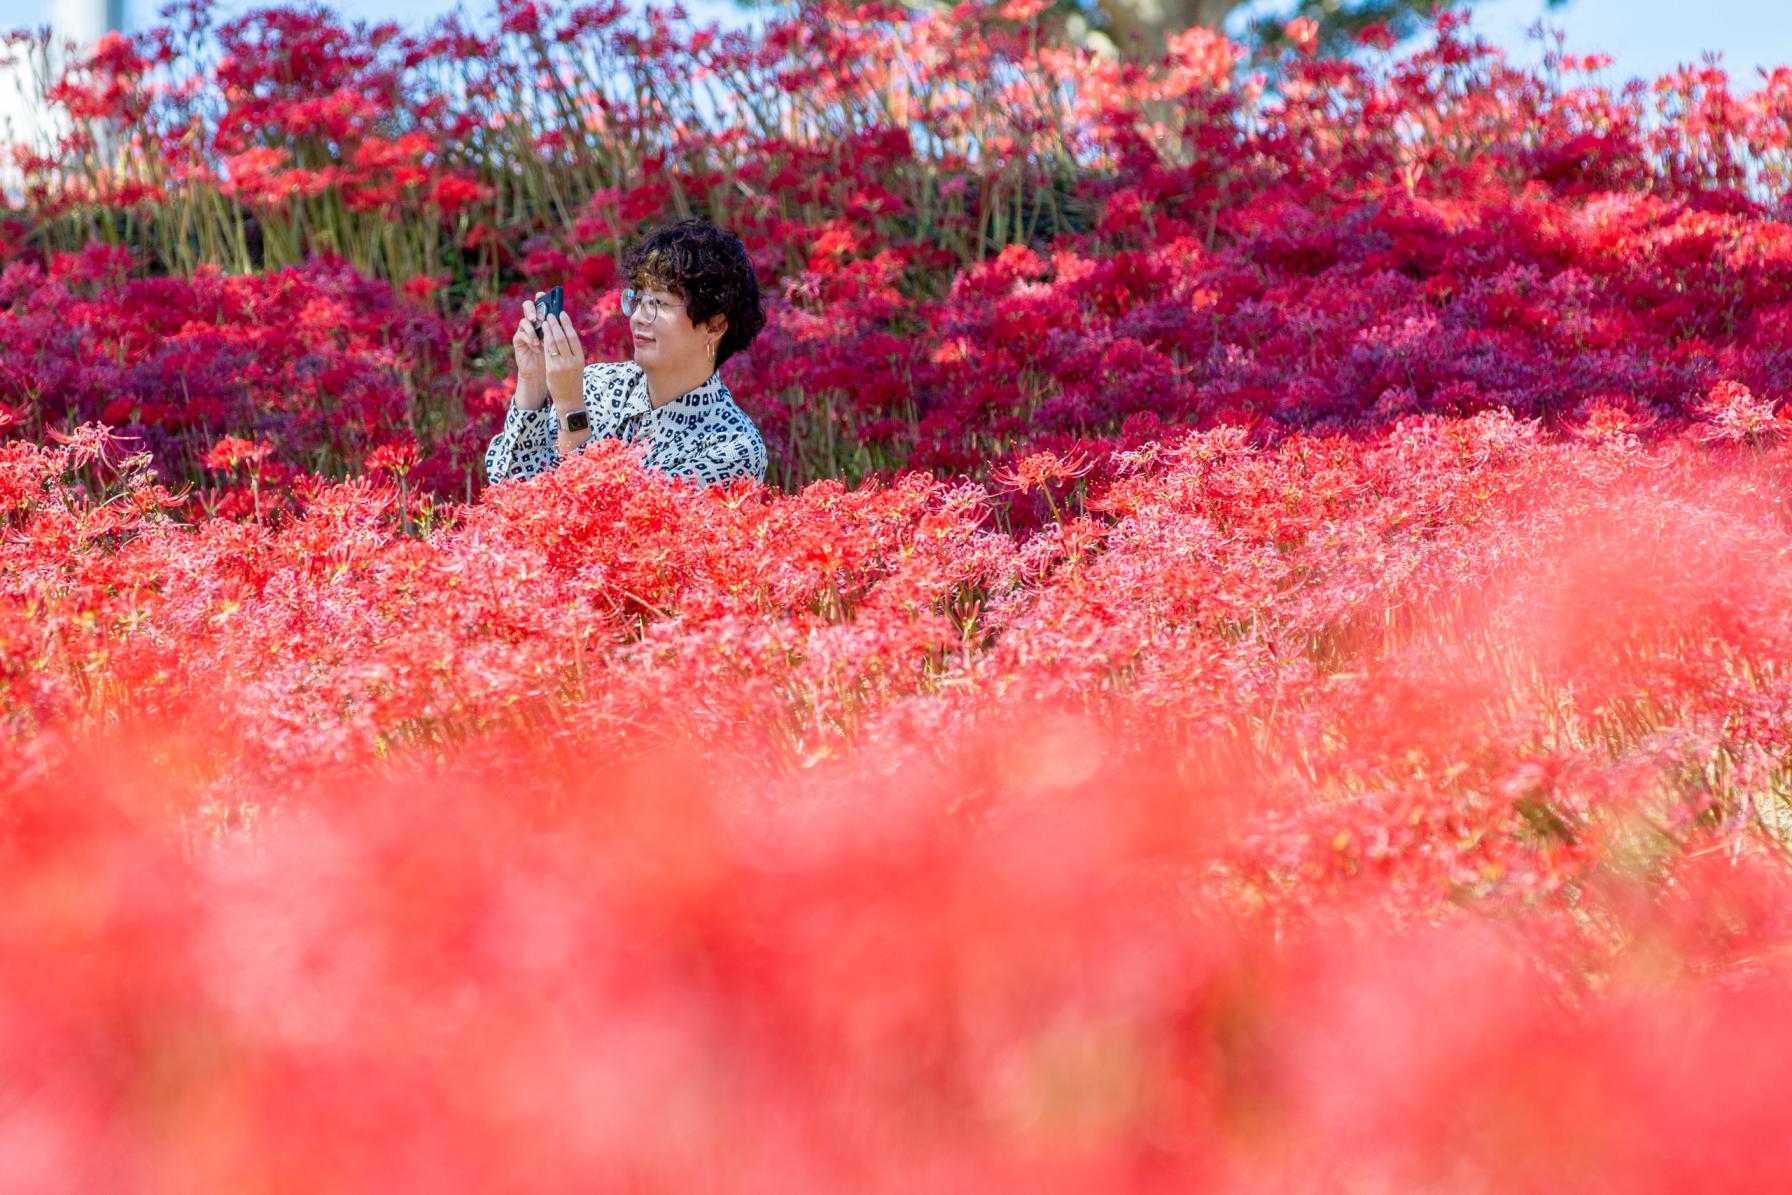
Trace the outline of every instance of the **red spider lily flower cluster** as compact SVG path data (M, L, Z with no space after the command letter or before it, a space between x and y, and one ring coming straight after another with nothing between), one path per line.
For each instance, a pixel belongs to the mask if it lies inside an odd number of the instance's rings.
M1709 1169L1668 1131L1691 1117L1743 1190L1772 1184L1792 1159L1742 1143L1777 1115L1788 924L1778 776L1792 729L1778 658L1792 646L1792 556L1779 506L1792 452L1778 440L1719 454L1690 432L1639 450L1607 437L1555 439L1504 414L1405 417L1374 440L1300 435L1271 450L1232 430L1165 438L1095 502L1099 512L1019 542L987 530L987 493L913 472L896 485L698 488L643 471L621 444L490 496L423 540L400 533L393 491L366 479L313 488L302 514L261 522L174 519L165 492L72 443L4 456L5 851L0 1055L27 1095L0 1110L37 1174L148 1189L183 1182L331 1189L433 1183L489 1190L491 1173L755 1189L995 1182L1072 1189L1304 1189L1329 1180L1408 1187L1463 1174L1485 1188L1710 1190Z
M1775 411L1774 404L1753 394L1746 386L1734 381L1724 381L1713 386L1706 404L1702 409L1706 416L1695 433L1700 440L1727 442L1755 442L1780 435L1792 424L1784 414Z
M21 149L25 201L0 226L0 1186L22 1190L831 1190L1760 1192L1784 1186L1785 1001L1792 992L1792 559L1785 152L1792 71L1741 97L1711 68L1614 94L1579 77L1513 70L1448 14L1424 48L1369 63L1323 57L1303 21L1275 63L1199 29L1147 64L1114 64L1056 39L1053 10L1029 0L936 13L806 3L754 35L685 29L676 14L504 2L495 33L345 29L326 12L263 11L211 30L206 0L187 0L147 35L108 38L49 93L73 122L65 145ZM762 278L771 323L728 376L773 451L773 479L703 488L644 470L629 446L603 441L531 481L482 490L477 463L509 400L504 352L519 297L554 279L603 360L624 355L616 261L647 221L689 207L739 230ZM680 81L718 82L713 109Z
M1614 394L1668 425L1697 421L1712 386L1730 382L1776 396L1790 381L1774 344L1791 330L1784 225L1790 72L1742 96L1715 70L1684 71L1643 92L1596 86L1591 62L1547 76L1512 68L1453 16L1439 22L1434 43L1382 64L1291 55L1271 92L1245 72L1244 49L1199 29L1174 40L1163 58L1124 69L1016 26L1031 10L928 14L812 5L752 36L686 33L656 14L634 31L617 5L561 14L521 5L489 39L448 22L418 38L384 25L359 38L326 15L279 12L211 27L209 5L195 0L176 24L101 46L48 96L91 140L133 147L110 176L160 178L166 220L239 202L245 215L218 232L242 270L273 261L310 271L348 251L330 317L351 334L326 345L272 308L231 309L173 239L94 267L131 282L98 289L73 311L58 282L90 267L65 257L11 274L0 336L74 355L77 335L39 317L72 317L92 350L0 384L26 435L73 416L158 429L196 414L215 435L238 431L267 401L232 396L209 362L172 367L157 344L218 338L258 360L321 357L317 385L284 377L273 401L328 411L268 433L291 477L352 471L395 419L385 403L423 407L420 484L439 499L470 497L499 411L459 405L501 370L514 304L547 278L564 283L601 356L626 352L626 328L610 310L617 257L644 224L698 195L749 244L769 297L771 327L733 366L732 388L767 433L776 480L970 472L1011 454L1087 452L1097 479L1164 425L1246 423L1267 443L1299 427L1374 429L1407 412L1506 409L1559 424ZM726 79L730 94L797 94L840 129L802 135L736 106L712 112L682 92L639 94L602 80L621 44L649 77ZM25 208L54 241L71 204L118 205L35 149ZM511 97L538 107L543 73L559 91L560 126L512 131ZM196 453L152 430L147 441L167 475L201 483ZM619 156L637 168L569 191L547 173ZM127 336L146 301L180 313L185 323ZM1044 502L1015 508L1016 526L1045 521ZM447 104L442 80L453 73L469 103ZM947 147L976 140L976 160Z

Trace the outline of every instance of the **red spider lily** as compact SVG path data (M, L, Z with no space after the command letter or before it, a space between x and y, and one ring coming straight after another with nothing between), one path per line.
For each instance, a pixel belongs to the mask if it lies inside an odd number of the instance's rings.
M1394 48L1395 39L1387 23L1383 22L1375 22L1365 26L1357 33L1357 44L1385 51Z
M1042 490L1055 523L1061 523L1063 519L1051 490L1051 483L1071 480L1090 472L1095 461L1079 450L1066 459L1052 452L1033 453L1012 466L992 470L991 477L999 486L1024 494L1036 488Z
M417 275L405 280L399 288L408 297L418 302L427 302L436 292L449 283L450 279L444 275Z
M1288 22L1283 28L1283 33L1300 54L1310 57L1317 53L1319 46L1318 34L1319 30L1318 22L1309 17L1299 17Z
M1774 402L1756 396L1743 384L1733 381L1722 381L1712 387L1703 410L1706 417L1694 434L1698 440L1733 443L1742 442L1757 443L1783 434L1792 423L1785 414L1776 412Z
M1050 7L1050 0L1009 0L1000 7L1000 15L1007 19L1022 23L1031 22L1041 13Z
M133 438L103 424L87 423L79 426L70 433L64 433L54 428L45 429L45 435L55 442L66 445L73 460L78 463L109 460L122 443Z
M1011 466L992 469L991 478L1005 487L1023 492L1046 487L1052 482L1070 480L1085 475L1093 466L1093 460L1085 453L1077 452L1066 458L1050 452L1033 453Z
M471 205L488 197L492 190L473 179L458 175L445 175L436 179L428 194L428 202L439 209L444 216L452 217Z
M272 445L233 436L226 436L219 439L204 455L202 462L206 468L217 470L232 470L241 465L257 466L276 451Z
M415 439L391 442L377 446L368 453L365 459L365 468L371 472L386 471L403 477L415 469L419 460L419 449Z

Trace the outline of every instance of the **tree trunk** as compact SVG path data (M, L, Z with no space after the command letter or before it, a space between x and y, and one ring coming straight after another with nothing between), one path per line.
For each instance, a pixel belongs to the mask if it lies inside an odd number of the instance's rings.
M1198 25L1219 31L1226 17L1243 0L1098 0L1100 8L1107 19L1109 34L1123 56L1133 58L1161 55L1165 51L1167 34Z

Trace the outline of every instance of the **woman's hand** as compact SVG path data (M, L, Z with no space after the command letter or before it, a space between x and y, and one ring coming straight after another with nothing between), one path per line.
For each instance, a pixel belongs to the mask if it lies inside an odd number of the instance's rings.
M543 326L547 388L555 404L561 407L573 407L583 402L583 374L586 361L569 313L563 312L556 317L547 317Z
M544 346L533 327L540 313L534 302L525 300L522 306L522 315L512 340L518 383L518 394L523 406L534 405L548 394L546 375Z

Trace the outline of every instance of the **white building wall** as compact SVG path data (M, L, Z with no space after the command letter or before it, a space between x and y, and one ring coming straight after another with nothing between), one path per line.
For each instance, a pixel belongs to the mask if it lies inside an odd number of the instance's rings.
M11 160L10 144L20 140L43 152L44 142L52 143L62 130L34 100L36 85L30 63L0 64L0 185L15 202L19 196L20 177ZM48 0L37 12L5 17L0 29L39 28L47 22L52 32L51 79L60 68L62 43L72 40L80 50L90 46L108 30L126 31L130 28L126 0Z

